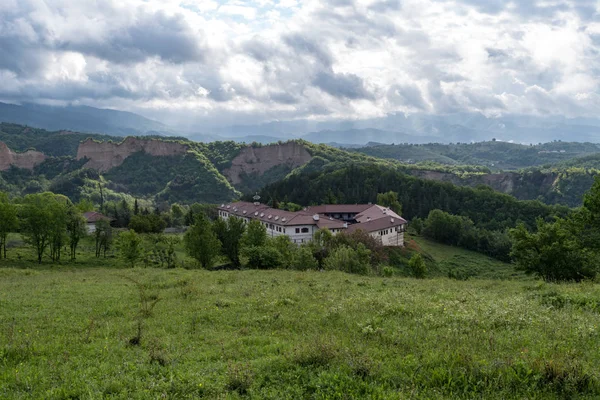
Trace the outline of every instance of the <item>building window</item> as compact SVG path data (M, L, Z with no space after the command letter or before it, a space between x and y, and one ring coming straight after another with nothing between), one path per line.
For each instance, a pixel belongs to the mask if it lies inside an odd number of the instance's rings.
M295 232L296 234L300 233L300 228L295 228Z
M302 233L309 233L309 229L307 228L302 228Z

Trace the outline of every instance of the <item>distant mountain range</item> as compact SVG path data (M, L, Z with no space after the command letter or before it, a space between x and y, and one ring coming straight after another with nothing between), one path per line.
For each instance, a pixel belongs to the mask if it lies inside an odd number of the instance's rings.
M301 138L314 143L326 143L341 147L353 147L371 142L386 144L411 143L415 144L432 143L458 143L488 141L493 139L527 144L557 140L600 143L600 118L578 118L570 119L559 116L542 117L514 115L492 118L476 113L459 113L448 115L411 114L393 114L379 118L352 121L342 120L320 122L311 120L279 121L253 125L235 125L212 128L203 131L189 130L190 124L183 126L168 125L130 112L84 106L59 107L33 104L16 105L0 103L0 121L21 124L51 130L70 130L88 133L100 133L120 136L145 135L184 136L196 141L205 142L224 140L249 143L256 142L265 144L285 140Z
M174 134L168 127L161 123L133 113L108 109L102 109L84 106L77 106L59 107L35 104L29 104L17 105L0 103L0 121L15 123L48 130L66 130L90 133L100 133L120 136L154 134L164 135L169 133Z

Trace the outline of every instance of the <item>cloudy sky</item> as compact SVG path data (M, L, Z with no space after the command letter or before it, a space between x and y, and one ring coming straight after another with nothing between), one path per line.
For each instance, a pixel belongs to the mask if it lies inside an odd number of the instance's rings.
M322 120L338 118L369 118L396 112L441 114L477 110L487 115L510 114L556 114L570 116L600 116L600 0L247 0L0 0L0 100L12 102L43 102L49 104L80 104L128 110L169 120L194 116L216 121L258 121L306 118Z

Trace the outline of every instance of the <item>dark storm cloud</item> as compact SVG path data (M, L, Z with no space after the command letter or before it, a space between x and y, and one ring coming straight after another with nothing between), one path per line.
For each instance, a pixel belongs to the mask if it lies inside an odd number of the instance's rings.
M203 61L204 53L199 42L199 38L191 29L181 15L168 16L163 12L149 13L143 12L131 24L121 27L113 31L106 37L102 37L97 40L88 40L80 42L74 38L62 41L57 47L62 50L69 50L92 55L116 63L128 63L139 62L151 57L158 57L166 61L177 63L196 61Z
M428 109L428 105L424 99L420 89L416 85L410 84L404 84L402 85L394 85L388 89L387 97L390 102L397 105L407 106L419 110L424 111Z
M312 83L325 92L335 97L351 99L372 99L373 97L365 88L363 80L355 74L339 74L324 72L320 72L314 79Z
M303 36L300 34L293 34L284 37L283 39L285 43L294 50L297 54L309 56L320 62L324 66L329 67L333 62L333 58L329 51L324 47L315 39L310 38Z
M27 1L23 1L21 8L3 13L0 8L0 68L8 69L19 75L25 75L35 73L43 63L51 62L47 59L49 52L71 51L92 56L115 63L135 63L156 57L168 62L178 63L204 60L204 52L201 39L191 28L181 15L168 15L161 11L151 12L141 8L134 11L134 15L130 18L119 17L117 9L111 9L109 3L90 3L77 20L64 21L64 14L68 10L59 8L49 9L37 8ZM86 23L90 26L78 26ZM62 26L67 23L72 25Z
M298 99L292 95L288 93L281 92L279 93L274 93L270 94L270 99L276 103L289 105L298 104Z

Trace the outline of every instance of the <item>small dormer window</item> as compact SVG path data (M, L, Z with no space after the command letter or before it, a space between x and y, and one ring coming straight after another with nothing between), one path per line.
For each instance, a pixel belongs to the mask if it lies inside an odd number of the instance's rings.
M260 214L257 212L255 212L254 215L257 216Z
M285 218L286 217L282 218L282 222L286 222L288 220Z
M229 205L228 204L227 209L230 209L232 207Z
M272 217L272 215L270 215L269 214L268 219L271 219Z
M266 214L262 213L260 215L261 218L265 216L264 215Z
M244 216L247 212L245 209L243 212Z
M275 216L275 219L276 221L279 220L279 216Z

